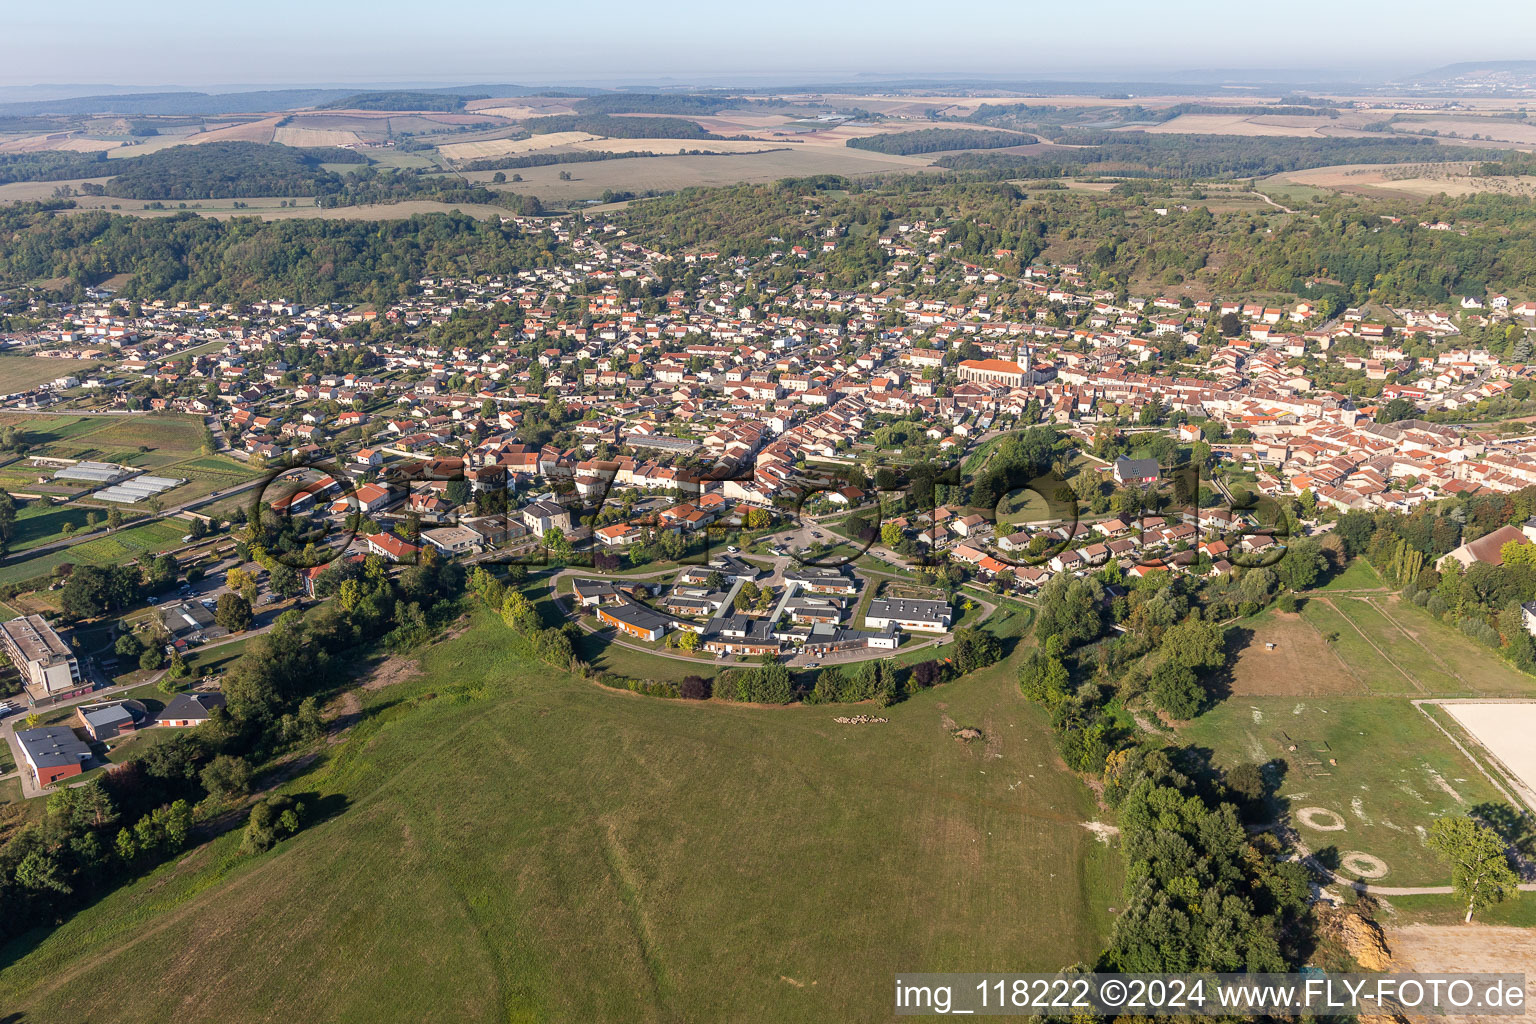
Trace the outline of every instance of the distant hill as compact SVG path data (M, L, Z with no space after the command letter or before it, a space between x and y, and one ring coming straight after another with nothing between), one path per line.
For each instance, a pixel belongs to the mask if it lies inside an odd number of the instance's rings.
M1402 79L1403 84L1422 85L1478 82L1490 85L1504 85L1523 88L1536 87L1536 60L1506 60L1502 61L1479 61L1454 63Z
M0 104L0 115L62 114L68 115L111 114L144 115L217 115L274 111L321 105L349 95L352 91L337 89L290 89L218 94L191 92L169 92L90 96Z

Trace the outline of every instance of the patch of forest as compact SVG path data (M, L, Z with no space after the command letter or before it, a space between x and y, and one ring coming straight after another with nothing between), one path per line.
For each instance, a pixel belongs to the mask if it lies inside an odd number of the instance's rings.
M604 114L577 114L573 115L556 115L532 119L524 122L524 127L532 134L549 134L561 132L580 132L612 138L652 138L693 139L723 141L724 137L708 132L695 122L677 117L617 117Z
M403 90L399 91L377 91L352 94L322 105L321 109L350 109L361 110L454 112L462 109L469 101L488 98L485 94L479 95Z
M913 155L952 150L977 150L1003 148L1034 143L1037 138L1012 132L992 130L933 128L850 139L845 143L847 147L894 155Z
M993 172L1004 176L1044 178L1093 173L1188 180L1254 177L1323 166L1352 163L1445 162L1500 158L1500 151L1441 145L1430 139L1396 138L1284 138L1107 131L1076 131L1065 138L1070 145L1048 154L1029 155L974 152L952 154L938 159L938 165L957 170Z

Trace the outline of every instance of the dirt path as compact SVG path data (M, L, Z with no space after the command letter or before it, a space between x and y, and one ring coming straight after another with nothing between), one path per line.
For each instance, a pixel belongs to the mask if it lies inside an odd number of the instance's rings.
M1252 193L1269 205L1278 209L1286 213L1293 214L1297 212L1289 208L1272 199L1272 198L1264 193L1254 190Z

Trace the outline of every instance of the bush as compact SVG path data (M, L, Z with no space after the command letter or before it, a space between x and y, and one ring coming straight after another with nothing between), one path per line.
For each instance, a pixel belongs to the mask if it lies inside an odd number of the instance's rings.
M1193 670L1170 661L1166 661L1153 672L1151 683L1151 697L1158 708L1177 719L1189 719L1195 717L1203 707L1206 695Z
M256 804L252 809L242 843L242 851L249 853L264 852L283 839L295 834L302 828L303 804L291 796L280 794L274 794Z
M684 696L677 684L664 681L633 678L614 673L603 672L597 675L596 680L602 685L616 689L623 689L649 696L668 698L680 698Z
M689 675L682 680L679 686L680 696L685 699L696 700L705 700L711 696L711 685L709 680L697 675Z

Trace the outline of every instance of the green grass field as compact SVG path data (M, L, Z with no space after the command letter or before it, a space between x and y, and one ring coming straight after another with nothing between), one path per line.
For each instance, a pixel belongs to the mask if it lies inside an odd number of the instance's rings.
M1341 571L1335 575L1320 589L1325 592L1369 590L1385 589L1385 585L1375 571L1364 558L1355 558Z
M157 554L181 545L187 524L179 520L155 520L64 548L52 550L37 556L0 567L0 584L29 579L50 573L57 565L68 563L86 563L96 565L121 564L149 554Z
M1418 692L1411 679L1377 651L1336 607L1322 600L1314 598L1306 600L1302 610L1303 619L1312 626L1325 638L1330 639L1333 648L1350 672L1357 677L1374 693L1399 694L1414 694Z
M1118 855L1081 825L1097 816L1090 791L1059 769L1043 716L1019 696L1010 662L886 709L887 725L838 726L831 707L760 709L642 698L507 658L502 627L482 612L474 628L419 655L420 677L363 694L364 716L343 742L287 787L330 815L266 856L237 858L233 832L101 900L48 934L19 941L0 953L0 1003L22 1020L249 1021L310 1018L319 992L329 1021L786 1021L887 1019L894 971L974 969L983 964L1046 970L1096 956L1119 898ZM950 735L951 724L981 728L986 738L963 744Z
M22 355L2 355L0 359L0 393L10 393L30 390L38 385L72 374L79 376L84 368L96 364L78 363L73 361Z
M1385 862L1387 874L1369 881L1394 886L1448 884L1449 868L1424 844L1424 834L1437 817L1503 799L1482 774L1408 699L1373 697L1284 698L1246 696L1230 700L1179 729L1180 739L1211 750L1214 763L1225 768L1243 762L1264 763L1277 759L1287 765L1279 795L1303 842L1315 851L1333 846L1340 854L1361 851ZM1308 821L1345 825L1341 830L1314 829ZM1332 815L1310 816L1298 812L1319 807Z
M62 539L64 524L69 524L78 532L88 528L87 517L94 514L98 525L105 523L108 514L102 509L77 505L55 506L44 500L29 503L17 513L10 551L18 552ZM127 512L124 517L133 516L133 512Z
M1466 636L1418 606L1387 593L1374 594L1359 592L1349 596L1337 592L1308 598L1301 609L1304 620L1330 641L1347 671L1359 679L1372 693L1450 696L1536 696L1536 678L1519 671L1496 652Z

